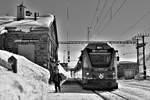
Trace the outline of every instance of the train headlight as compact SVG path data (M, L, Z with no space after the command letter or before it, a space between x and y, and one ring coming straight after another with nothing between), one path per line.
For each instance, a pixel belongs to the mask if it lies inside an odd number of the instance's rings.
M113 75L114 80L116 77L116 73L112 73Z
M103 79L104 78L104 74L100 73L99 76L100 79Z
M86 75L88 76L89 74L87 71Z

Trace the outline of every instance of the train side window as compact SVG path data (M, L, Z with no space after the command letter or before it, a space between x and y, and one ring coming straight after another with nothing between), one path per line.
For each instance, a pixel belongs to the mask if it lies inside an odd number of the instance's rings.
M82 56L80 56L79 59L79 61L83 62L82 61Z
M119 56L117 56L117 61L119 61Z

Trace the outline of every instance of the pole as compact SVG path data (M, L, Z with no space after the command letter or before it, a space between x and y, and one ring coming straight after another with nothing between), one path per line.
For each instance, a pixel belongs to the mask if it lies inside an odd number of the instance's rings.
M136 46L137 52L137 66L138 68L137 73L139 73L139 46L138 48L139 43L139 39L135 39L137 40L137 48Z
M89 41L89 39L90 29L91 28L87 27L87 41Z
M64 50L63 53L63 63L66 63L66 55L65 57L66 53L65 55L66 50Z
M145 36L143 35L142 34L143 47L143 64L144 76L143 78L146 79L146 71L145 58L145 41L144 40Z

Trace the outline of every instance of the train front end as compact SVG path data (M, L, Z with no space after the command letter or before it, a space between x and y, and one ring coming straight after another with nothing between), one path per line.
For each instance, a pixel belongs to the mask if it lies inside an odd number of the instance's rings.
M106 43L103 43L99 44L95 44L89 45L83 50L82 55L82 80L83 88L87 89L98 90L104 90L117 89L118 87L118 83L116 81L116 68L117 62L116 51Z

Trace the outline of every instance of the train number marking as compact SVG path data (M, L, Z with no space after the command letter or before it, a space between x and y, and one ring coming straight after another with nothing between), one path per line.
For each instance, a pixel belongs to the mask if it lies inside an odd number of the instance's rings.
M103 79L104 78L104 74L102 73L100 73L99 76L100 79Z

